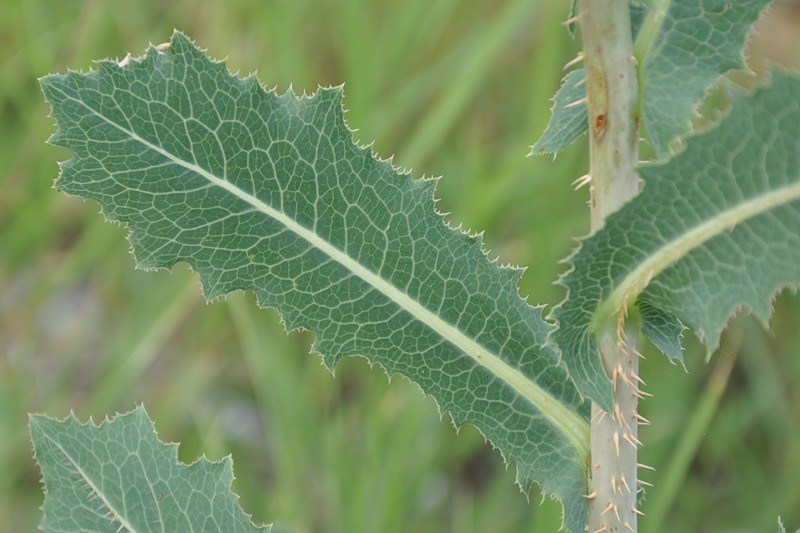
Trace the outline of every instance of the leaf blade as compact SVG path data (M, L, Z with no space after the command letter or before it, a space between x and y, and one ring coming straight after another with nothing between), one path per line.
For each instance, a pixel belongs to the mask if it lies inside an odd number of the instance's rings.
M551 117L545 130L541 136L531 148L529 155L556 154L566 148L588 129L585 80L586 72L581 68L570 72L563 78L561 86L552 99Z
M728 70L746 68L743 55L747 37L757 19L770 0L739 0L731 2L721 2L714 0L669 0L666 6L653 7L649 16L653 20L644 22L646 29L640 35L642 40L636 43L637 58L641 64L639 75L643 125L658 155L663 158L669 154L672 143L688 134L697 108L709 88ZM650 25L657 27L654 32Z
M215 464L202 459L188 467L178 462L176 445L164 444L158 440L152 423L141 406L133 411L97 426L90 423L82 424L72 415L61 422L42 415L32 415L30 422L31 435L46 487L42 528L48 531L148 532L165 531L206 531L210 520L214 520L218 531L247 532L269 532L272 526L255 527L239 506L238 499L230 490L233 474L230 456Z
M686 328L677 318L661 309L650 304L640 298L638 304L642 319L642 332L648 336L655 346L671 359L673 363L679 362L685 368L683 357L681 339L683 332Z
M593 334L601 324L624 318L624 312L640 296L644 303L704 334L711 350L716 346L718 335L734 308L744 303L763 317L768 316L768 302L777 287L800 284L798 235L800 228L800 80L797 76L774 71L771 83L749 96L737 94L731 111L715 129L688 139L685 151L666 163L646 165L639 169L644 185L643 192L610 217L605 227L586 239L572 258L574 268L560 280L569 290L570 298L553 312L560 326L553 336L565 352L567 363L580 372L579 387L599 403L608 403L609 383L601 367ZM742 298L714 300L715 291L731 294L744 284L756 287ZM750 274L758 276L759 271L764 273L757 283L749 283Z
M546 340L551 326L517 294L520 270L499 266L487 258L479 237L447 227L432 206L435 180L412 180L352 141L352 133L344 121L340 89L320 89L314 96L301 98L264 91L254 78L240 80L227 73L223 64L213 62L178 32L164 51L149 49L145 58L124 65L102 61L94 72L46 77L41 84L60 127L50 142L71 148L74 158L64 164L56 188L100 202L107 218L126 223L139 268L167 268L184 259L199 273L207 300L237 289L254 289L260 306L278 308L288 330L306 328L317 334L314 347L331 369L342 356L362 355L391 373L400 373L420 385L457 423L470 422L500 449L506 459L517 462L519 483L526 489L535 481L564 500L566 525L582 529L588 432L586 407Z

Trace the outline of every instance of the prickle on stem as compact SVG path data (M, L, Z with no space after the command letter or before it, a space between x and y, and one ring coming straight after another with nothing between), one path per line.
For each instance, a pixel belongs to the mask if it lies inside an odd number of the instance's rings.
M563 70L567 70L573 66L585 60L586 58L585 52L581 51L576 56L576 57L571 60L564 65ZM573 17L573 18L568 20L576 20L577 17Z
M589 174L585 174L574 181L572 184L574 186L575 190L577 190L583 187L591 182L591 175Z
M624 475L619 477L622 483L630 495L632 492L628 483Z

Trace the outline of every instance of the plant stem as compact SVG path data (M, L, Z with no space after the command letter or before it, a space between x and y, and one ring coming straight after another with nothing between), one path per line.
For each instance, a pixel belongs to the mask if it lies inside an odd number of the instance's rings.
M638 162L638 127L637 80L630 25L629 2L624 0L582 0L579 13L587 75L586 79L590 145L591 205L591 226L593 232L602 227L606 218L639 192L639 179L635 169ZM617 319L602 325L596 333L604 365L613 383L613 413L606 413L596 405L592 406L591 455L589 471L589 533L637 531L637 449L638 351L636 345L639 329L634 321L623 322L627 313L623 308Z

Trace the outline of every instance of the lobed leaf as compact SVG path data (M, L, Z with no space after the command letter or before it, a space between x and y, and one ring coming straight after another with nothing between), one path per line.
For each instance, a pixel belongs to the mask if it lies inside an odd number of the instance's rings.
M46 488L41 529L52 533L82 531L117 533L125 532L138 533L174 531L221 532L270 532L271 526L256 527L241 509L237 498L231 491L233 476L230 456L215 464L203 458L188 466L178 462L177 444L165 444L158 440L153 425L142 406L133 411L97 426L90 423L82 424L72 415L60 422L42 415L32 415L30 422L31 436Z
M564 77L560 88L552 99L551 117L545 130L537 141L531 148L529 155L538 155L548 153L556 154L566 148L588 129L585 78L585 69L577 69L570 72Z
M747 37L756 21L771 0L671 0L653 6L636 43L636 55L640 63L639 82L643 123L652 144L661 158L669 154L672 143L688 134L698 106L705 96L708 89L729 69L746 69L743 53Z
M734 93L731 111L714 130L688 139L685 151L665 164L644 165L639 171L645 186L642 193L609 218L604 228L586 239L571 260L574 267L561 281L569 290L569 298L553 312L560 325L554 336L582 392L606 407L610 402L610 384L598 357L594 333L624 316L624 312L637 298L644 309L654 308L666 321L674 341L680 334L677 320L697 331L712 350L717 347L719 334L734 309L748 307L766 322L774 292L785 285L796 287L800 279L800 77L775 71L770 85L759 89L752 95ZM660 347L665 348L651 328L649 334ZM645 326L658 329L645 313Z
M686 327L675 317L652 305L645 301L639 301L638 304L642 322L642 332L648 336L655 346L668 356L673 363L679 362L685 368L682 351L681 338Z
M680 187L693 199L682 209L700 209L712 201L720 205L719 212L703 223L727 227L656 276L639 297L640 302L653 305L691 328L704 340L710 353L718 348L720 335L732 314L739 308L747 308L766 324L772 312L771 302L777 290L800 285L800 168L800 80L795 76L774 72L771 88L758 90L751 103L741 93L735 96L735 105L746 111L739 111L726 120L727 128L715 140L717 148L694 149L692 172L716 176L717 184L713 189L698 186L703 182L689 178L671 185L660 183L655 187L646 210L662 195L669 194L671 188ZM646 167L641 170L643 178L652 182L656 170ZM689 167L684 169L684 175L690 175Z
M487 258L479 237L448 227L433 207L434 180L413 180L355 143L343 117L341 88L320 89L312 96L280 95L262 88L254 77L239 79L229 74L223 64L210 60L178 31L169 44L149 49L142 59L119 63L104 60L91 72L47 76L41 83L59 127L50 142L71 149L73 158L63 164L56 188L100 203L106 218L126 224L139 269L167 268L183 260L199 272L205 296L209 301L234 290L253 289L259 306L277 308L288 330L308 329L316 333L315 349L331 369L341 357L359 355L418 384L457 424L474 424L517 467L518 481L525 490L535 481L565 504L564 524L574 532L584 531L589 411L547 340L552 326L518 295L519 269L500 266Z

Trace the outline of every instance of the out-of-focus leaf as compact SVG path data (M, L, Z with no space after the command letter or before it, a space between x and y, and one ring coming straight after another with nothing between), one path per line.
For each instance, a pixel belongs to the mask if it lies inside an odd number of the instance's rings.
M728 70L746 68L743 53L747 37L756 21L771 0L670 0L665 10L663 5L653 6L639 39L651 42L640 58L640 91L642 102L642 119L650 140L660 157L668 155L672 142L688 134L697 108L711 86Z
M177 444L165 444L158 440L152 423L143 408L138 409L97 426L90 423L82 424L72 415L61 422L39 414L31 417L30 428L37 460L42 471L45 487L44 517L41 526L47 532L149 533L174 532L270 532L271 526L256 527L242 510L236 496L230 491L233 478L232 463L229 456L216 464L203 458L188 466L178 462Z

